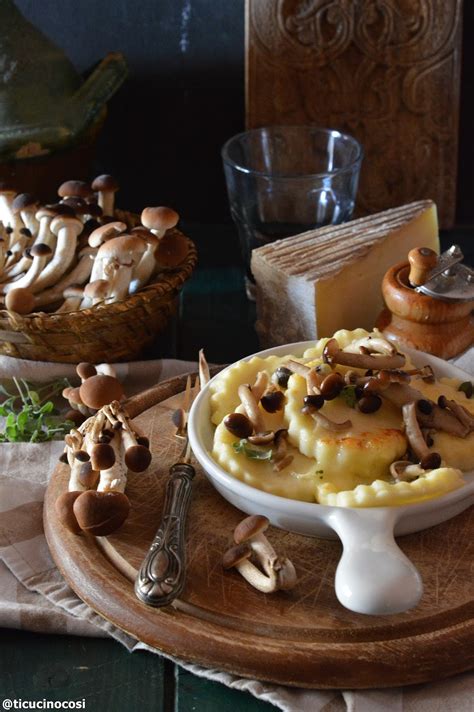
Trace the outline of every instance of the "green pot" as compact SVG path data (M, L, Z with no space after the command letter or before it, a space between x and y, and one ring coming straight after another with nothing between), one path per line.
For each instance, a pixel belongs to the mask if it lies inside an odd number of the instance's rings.
M119 53L110 53L98 64L84 81L62 50L23 17L12 0L0 0L0 67L2 78L0 85L0 162L43 155L72 146L104 113L105 104L123 82L127 74L127 67L124 57Z

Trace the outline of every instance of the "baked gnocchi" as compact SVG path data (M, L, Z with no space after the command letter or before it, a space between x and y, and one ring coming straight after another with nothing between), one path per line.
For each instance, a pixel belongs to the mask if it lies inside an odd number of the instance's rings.
M259 357L237 362L211 382L211 416L215 429L212 456L230 474L252 486L282 497L336 506L365 507L408 504L439 496L463 485L462 471L474 470L474 402L460 388L460 382L450 379L437 380L429 367L417 368L379 333L358 329L354 331L339 330L332 339L321 339L300 357L291 355Z

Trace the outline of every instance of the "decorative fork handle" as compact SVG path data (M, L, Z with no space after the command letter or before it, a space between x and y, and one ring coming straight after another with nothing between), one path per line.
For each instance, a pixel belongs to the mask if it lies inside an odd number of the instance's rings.
M145 604L156 607L166 606L174 600L184 588L186 570L185 536L185 529L186 519L192 492L192 484L195 473L194 467L186 463L176 463L170 469L170 477L167 485L163 517L157 532L148 552L141 566L135 582L135 594Z

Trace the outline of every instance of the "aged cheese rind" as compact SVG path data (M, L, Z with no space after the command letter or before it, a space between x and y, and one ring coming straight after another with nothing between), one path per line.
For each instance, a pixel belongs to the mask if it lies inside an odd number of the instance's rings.
M257 285L257 329L263 346L328 336L338 329L362 327L371 330L382 307L381 284L385 271L395 263L406 260L409 250L417 246L427 246L439 252L438 229L436 207L432 201L420 201L337 226L329 226L278 241L254 250L252 254L252 269Z

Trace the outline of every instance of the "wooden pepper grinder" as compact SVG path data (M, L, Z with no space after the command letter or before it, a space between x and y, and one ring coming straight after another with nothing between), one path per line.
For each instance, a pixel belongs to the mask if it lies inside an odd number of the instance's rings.
M454 245L439 257L432 249L422 247L410 251L407 263L400 263L387 270L382 283L382 292L386 307L378 317L376 325L386 337L397 342L401 347L408 346L448 360L474 344L474 272L461 262L463 255L459 247Z

